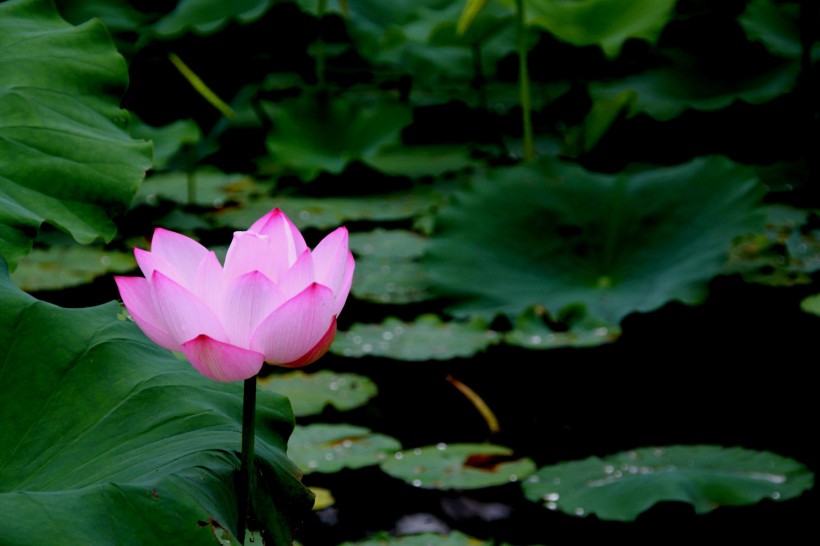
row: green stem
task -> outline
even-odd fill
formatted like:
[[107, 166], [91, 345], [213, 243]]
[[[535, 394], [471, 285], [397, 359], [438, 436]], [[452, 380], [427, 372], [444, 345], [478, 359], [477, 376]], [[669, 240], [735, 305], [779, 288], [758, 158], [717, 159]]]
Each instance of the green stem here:
[[255, 376], [244, 381], [242, 440], [240, 459], [241, 463], [239, 477], [239, 482], [237, 490], [238, 496], [238, 528], [237, 538], [240, 544], [244, 544], [247, 521], [250, 512], [249, 507], [255, 472], [254, 467], [255, 427], [256, 391], [256, 378]]
[[523, 157], [526, 162], [533, 162], [535, 158], [535, 153], [531, 115], [531, 103], [530, 86], [527, 64], [525, 13], [524, 0], [516, 0], [516, 43], [519, 62], [519, 95], [522, 112], [523, 134]]

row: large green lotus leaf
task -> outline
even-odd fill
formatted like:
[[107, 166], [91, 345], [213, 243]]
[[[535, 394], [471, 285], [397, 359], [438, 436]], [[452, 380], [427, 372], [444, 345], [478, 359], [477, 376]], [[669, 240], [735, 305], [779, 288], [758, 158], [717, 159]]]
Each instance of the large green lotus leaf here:
[[502, 485], [524, 479], [535, 471], [535, 464], [528, 458], [512, 459], [513, 451], [506, 447], [489, 444], [440, 444], [398, 452], [381, 464], [382, 470], [392, 476], [403, 480], [416, 487], [431, 489], [475, 489]]
[[676, 0], [527, 0], [525, 4], [528, 24], [543, 27], [561, 40], [577, 46], [599, 45], [609, 57], [617, 57], [625, 40], [633, 38], [654, 42], [674, 14]]
[[344, 424], [327, 424], [317, 423], [305, 426], [296, 426], [288, 447], [288, 456], [307, 473], [317, 472], [332, 473], [345, 468], [355, 469], [378, 464], [402, 448], [400, 442], [392, 437], [375, 433], [366, 428]]
[[675, 54], [670, 64], [606, 83], [594, 83], [590, 85], [590, 93], [595, 101], [614, 100], [626, 93], [635, 93], [629, 102], [629, 116], [643, 113], [662, 121], [673, 119], [688, 109], [707, 111], [718, 110], [738, 101], [754, 104], [764, 103], [791, 91], [795, 85], [799, 67], [797, 63], [772, 57], [762, 59], [751, 68], [744, 64], [732, 65], [730, 58], [721, 64], [710, 60], [711, 66], [705, 66], [704, 59]]
[[474, 355], [501, 341], [501, 335], [491, 330], [487, 322], [479, 318], [464, 322], [457, 321], [445, 322], [433, 314], [422, 314], [412, 322], [406, 322], [390, 316], [381, 324], [353, 324], [349, 330], [338, 336], [331, 347], [331, 351], [342, 356], [351, 357], [376, 356], [408, 361], [448, 360], [455, 358], [466, 358]]
[[571, 164], [544, 161], [539, 164], [492, 170], [476, 180], [473, 189], [456, 195], [455, 203], [441, 210], [424, 260], [434, 287], [443, 295], [460, 298], [450, 309], [457, 315], [476, 313], [491, 317], [500, 312], [515, 317], [537, 304], [556, 316], [571, 303], [585, 305], [590, 318], [616, 325], [628, 313], [650, 311], [674, 299], [693, 304], [704, 299], [708, 281], [721, 272], [734, 237], [759, 229], [764, 217], [758, 204], [764, 191], [751, 170], [720, 157], [700, 158], [682, 165], [614, 175], [593, 174]]
[[352, 160], [366, 160], [376, 155], [382, 146], [399, 144], [401, 130], [412, 122], [411, 112], [407, 106], [391, 102], [378, 102], [372, 105], [365, 105], [340, 98], [326, 101], [307, 93], [300, 97], [277, 103], [264, 102], [264, 108], [273, 121], [274, 127], [267, 137], [267, 146], [279, 166], [292, 169], [306, 181], [314, 180], [321, 172], [340, 173]]
[[579, 516], [594, 514], [605, 520], [631, 521], [660, 501], [677, 501], [692, 504], [697, 513], [705, 513], [721, 506], [736, 506], [752, 504], [764, 499], [784, 500], [796, 497], [813, 486], [813, 475], [802, 463], [768, 452], [708, 445], [644, 448], [620, 453], [604, 458], [592, 457], [541, 468], [523, 483], [524, 494], [530, 501], [542, 503], [548, 508]]
[[338, 373], [326, 370], [308, 374], [299, 370], [292, 372], [273, 374], [259, 380], [259, 387], [285, 396], [290, 399], [294, 414], [299, 417], [320, 414], [328, 405], [339, 411], [347, 411], [363, 405], [377, 395], [377, 387], [369, 378], [350, 373]]
[[[167, 543], [168, 537], [181, 544], [213, 544], [216, 528], [223, 527], [236, 534], [236, 496], [232, 481], [239, 465], [242, 404], [241, 383], [218, 383], [204, 378], [188, 364], [150, 342], [131, 321], [117, 319], [120, 307], [114, 303], [88, 309], [64, 309], [39, 301], [15, 288], [0, 264], [0, 419], [0, 435], [4, 446], [0, 459], [0, 533], [5, 543], [18, 544], [146, 545]], [[273, 544], [288, 544], [294, 527], [311, 505], [310, 493], [300, 484], [298, 471], [286, 457], [286, 440], [294, 423], [287, 399], [271, 393], [259, 392], [256, 448], [259, 490], [255, 509]]]
[[150, 163], [150, 143], [131, 140], [126, 130], [128, 115], [118, 107], [118, 98], [128, 83], [127, 67], [99, 20], [75, 28], [62, 20], [49, 0], [11, 0], [0, 4], [0, 251], [13, 269], [20, 258], [30, 250], [32, 236], [45, 221], [71, 234], [81, 243], [88, 243], [97, 238], [111, 239], [117, 231], [110, 217], [125, 210]]
[[378, 229], [367, 233], [353, 233], [350, 237], [350, 246], [357, 258], [357, 282], [353, 284], [352, 293], [359, 299], [389, 304], [401, 304], [422, 301], [431, 298], [426, 272], [418, 260], [424, 252], [428, 240], [415, 232], [400, 230], [388, 230]]
[[312, 227], [324, 230], [334, 228], [347, 221], [361, 221], [378, 222], [404, 220], [428, 213], [445, 201], [444, 194], [429, 187], [417, 187], [409, 191], [402, 191], [385, 194], [374, 194], [358, 197], [326, 197], [322, 198], [293, 196], [269, 197], [260, 197], [243, 207], [226, 208], [213, 214], [217, 223], [237, 229], [245, 229], [257, 219], [274, 208], [281, 208], [300, 229]]
[[275, 0], [235, 0], [228, 2], [221, 0], [180, 0], [174, 11], [164, 17], [153, 25], [152, 32], [162, 38], [173, 38], [189, 31], [202, 35], [212, 34], [220, 30], [230, 22], [234, 20], [244, 24], [254, 21], [263, 15], [273, 4]]
[[46, 249], [35, 249], [27, 256], [21, 260], [11, 279], [23, 290], [28, 292], [54, 290], [86, 284], [107, 273], [124, 273], [135, 269], [137, 265], [132, 253], [128, 253], [89, 246], [68, 245], [51, 247]]

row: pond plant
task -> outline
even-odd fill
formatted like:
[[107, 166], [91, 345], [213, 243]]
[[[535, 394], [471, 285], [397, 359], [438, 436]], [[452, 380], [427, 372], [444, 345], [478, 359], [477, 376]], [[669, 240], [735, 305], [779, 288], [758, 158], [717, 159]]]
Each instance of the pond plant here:
[[0, 544], [259, 544], [282, 545], [458, 544], [697, 543], [727, 533], [739, 541], [806, 541], [815, 536], [818, 390], [810, 372], [819, 318], [820, 94], [820, 6], [799, 0], [241, 0], [7, 0], [0, 2], [0, 432]]

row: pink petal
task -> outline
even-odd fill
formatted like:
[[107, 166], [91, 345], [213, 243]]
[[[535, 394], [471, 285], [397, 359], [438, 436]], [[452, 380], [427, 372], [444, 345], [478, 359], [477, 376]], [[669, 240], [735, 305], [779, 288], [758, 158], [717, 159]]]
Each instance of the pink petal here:
[[151, 243], [151, 253], [158, 258], [163, 259], [174, 266], [182, 276], [185, 286], [191, 286], [195, 277], [201, 261], [209, 252], [206, 248], [196, 241], [184, 235], [161, 228], [156, 228]]
[[225, 382], [243, 380], [253, 377], [259, 373], [264, 361], [264, 356], [260, 353], [215, 340], [206, 335], [200, 335], [182, 345], [182, 351], [191, 363], [200, 373], [213, 380]]
[[264, 354], [266, 363], [279, 364], [297, 361], [312, 351], [327, 333], [334, 318], [332, 311], [334, 306], [334, 299], [331, 289], [317, 283], [313, 283], [301, 293], [284, 303], [263, 320], [252, 336], [250, 347]]
[[277, 208], [255, 222], [248, 231], [256, 232], [270, 237], [273, 250], [279, 255], [287, 257], [287, 265], [289, 266], [295, 262], [297, 257], [308, 248], [301, 233], [285, 214], [281, 210]]
[[226, 290], [223, 308], [224, 312], [223, 316], [228, 335], [228, 339], [234, 344], [241, 347], [249, 347], [251, 336], [262, 320], [266, 318], [271, 312], [282, 304], [285, 299], [279, 288], [262, 273], [255, 271], [241, 276], [234, 280]]
[[114, 278], [124, 303], [134, 321], [145, 334], [156, 344], [173, 351], [180, 351], [180, 346], [169, 333], [166, 323], [155, 307], [151, 286], [146, 279], [139, 277], [131, 277], [115, 276]]
[[155, 271], [152, 276], [152, 284], [154, 291], [156, 307], [167, 325], [169, 333], [178, 344], [182, 344], [203, 334], [220, 341], [227, 341], [227, 332], [213, 311], [194, 294], [159, 271]]
[[344, 227], [340, 227], [325, 237], [316, 247], [313, 251], [313, 259], [317, 282], [329, 287], [333, 290], [334, 294], [338, 294], [344, 277], [348, 253], [348, 232]]
[[314, 272], [313, 259], [310, 250], [305, 249], [290, 268], [282, 272], [278, 285], [283, 294], [289, 299], [301, 292], [316, 280]]
[[336, 332], [336, 317], [333, 317], [331, 325], [325, 334], [316, 345], [303, 356], [295, 361], [280, 364], [281, 366], [288, 367], [298, 367], [307, 365], [313, 363], [326, 353], [330, 347], [334, 339]]
[[335, 299], [334, 315], [339, 316], [351, 289], [355, 265], [354, 259], [351, 253], [348, 250], [344, 276], [338, 292], [336, 292]]
[[221, 313], [225, 284], [226, 281], [224, 271], [215, 253], [211, 251], [202, 260], [199, 265], [193, 285], [192, 290], [194, 294], [219, 316]]
[[228, 280], [255, 271], [260, 271], [276, 283], [279, 277], [278, 271], [287, 265], [280, 266], [276, 264], [277, 256], [271, 247], [271, 243], [268, 236], [249, 231], [247, 232], [235, 232], [232, 242], [228, 250], [225, 261], [225, 273]]
[[173, 279], [180, 284], [187, 285], [186, 280], [173, 264], [151, 252], [135, 247], [134, 254], [139, 267], [146, 279], [150, 280], [155, 270], [159, 270], [165, 275]]

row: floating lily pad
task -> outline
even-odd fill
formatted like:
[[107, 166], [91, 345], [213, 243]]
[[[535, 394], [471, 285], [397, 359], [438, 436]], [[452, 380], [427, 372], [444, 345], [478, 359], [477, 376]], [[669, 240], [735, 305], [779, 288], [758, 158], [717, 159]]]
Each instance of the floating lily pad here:
[[414, 322], [405, 322], [389, 316], [382, 324], [354, 324], [349, 331], [339, 334], [331, 348], [332, 353], [348, 357], [376, 356], [409, 361], [445, 360], [456, 358], [467, 358], [501, 341], [501, 335], [489, 329], [488, 323], [482, 319], [476, 318], [466, 321], [457, 321], [445, 322], [435, 315], [426, 314], [418, 316]]
[[820, 231], [803, 229], [809, 218], [809, 211], [781, 205], [772, 205], [765, 208], [768, 215], [764, 232], [748, 235], [738, 240], [733, 248], [726, 268], [727, 272], [742, 274], [745, 281], [772, 286], [789, 286], [811, 283], [811, 273], [820, 270]]
[[562, 347], [591, 347], [616, 341], [620, 337], [621, 331], [619, 326], [590, 320], [575, 322], [565, 329], [549, 326], [543, 308], [534, 307], [528, 310], [516, 319], [514, 327], [511, 331], [504, 334], [505, 343], [532, 349], [550, 349]]
[[23, 290], [29, 292], [61, 289], [86, 284], [107, 273], [125, 273], [137, 267], [133, 254], [93, 247], [75, 246], [54, 246], [47, 249], [35, 249], [18, 264], [18, 268], [11, 276], [13, 281]]
[[538, 304], [556, 316], [569, 305], [584, 305], [589, 318], [616, 325], [629, 313], [650, 311], [674, 299], [694, 305], [704, 299], [709, 279], [721, 273], [734, 238], [759, 230], [764, 218], [759, 204], [763, 191], [752, 171], [719, 157], [698, 159], [680, 166], [616, 175], [593, 174], [570, 164], [545, 161], [535, 165], [493, 170], [476, 179], [472, 190], [458, 193], [452, 205], [441, 209], [436, 218], [436, 231], [422, 261], [438, 294], [458, 299], [448, 310], [459, 316], [477, 314], [489, 317], [502, 313], [514, 318]]
[[815, 295], [802, 299], [800, 306], [803, 311], [820, 316], [820, 294]]
[[676, 0], [576, 0], [569, 2], [562, 0], [539, 0], [526, 3], [527, 23], [544, 28], [561, 40], [577, 46], [599, 45], [608, 57], [614, 57], [618, 55], [624, 42], [628, 39], [633, 38], [654, 42], [674, 14]]
[[594, 514], [605, 520], [631, 521], [658, 502], [673, 501], [691, 503], [698, 514], [708, 512], [720, 506], [736, 506], [752, 504], [764, 499], [785, 500], [798, 496], [813, 485], [813, 474], [803, 465], [791, 459], [767, 452], [707, 445], [646, 448], [619, 453], [603, 459], [596, 457], [541, 468], [523, 483], [524, 494], [530, 501], [543, 503], [547, 508], [579, 516]]
[[414, 217], [430, 211], [444, 202], [445, 198], [443, 193], [427, 187], [417, 187], [409, 191], [370, 195], [358, 197], [332, 197], [318, 198], [291, 196], [271, 197], [260, 197], [243, 207], [226, 208], [214, 214], [214, 218], [223, 225], [239, 229], [246, 229], [253, 221], [276, 207], [281, 208], [300, 229], [311, 227], [321, 229], [334, 228], [347, 221], [369, 221], [378, 222], [402, 220]]
[[423, 301], [432, 297], [424, 268], [419, 264], [418, 259], [423, 253], [428, 239], [416, 233], [403, 230], [388, 230], [378, 229], [372, 232], [351, 234], [350, 247], [357, 257], [357, 281], [353, 284], [352, 292], [357, 298], [381, 303], [399, 304]]
[[381, 464], [382, 470], [394, 477], [401, 479], [415, 487], [444, 490], [449, 489], [475, 489], [502, 485], [524, 479], [535, 471], [535, 464], [528, 458], [514, 459], [512, 450], [506, 447], [489, 444], [441, 444], [397, 452]]
[[[195, 199], [194, 204], [206, 207], [220, 208], [229, 203], [248, 201], [249, 196], [268, 190], [246, 175], [238, 174], [227, 174], [212, 168], [205, 167], [192, 172]], [[166, 200], [187, 205], [189, 197], [188, 191], [189, 175], [183, 172], [169, 172], [152, 175], [148, 177], [141, 186], [133, 202], [134, 206], [142, 204], [152, 206], [157, 204], [162, 200]], [[242, 228], [247, 229], [249, 223]]]
[[377, 395], [377, 387], [369, 378], [355, 374], [337, 373], [327, 370], [323, 370], [309, 374], [299, 370], [291, 372], [271, 375], [258, 380], [260, 389], [276, 392], [290, 398], [295, 415], [300, 417], [319, 414], [329, 405], [340, 411], [347, 411], [363, 405]]
[[296, 426], [288, 444], [288, 456], [306, 473], [318, 472], [333, 473], [345, 468], [354, 469], [379, 464], [401, 448], [400, 441], [386, 435], [375, 433], [366, 428], [343, 424], [312, 424], [305, 426]]
[[428, 176], [439, 176], [445, 173], [463, 170], [477, 165], [477, 161], [471, 158], [469, 148], [465, 146], [445, 146], [396, 146], [379, 149], [378, 154], [366, 159], [365, 163], [377, 170], [386, 174], [416, 178]]

